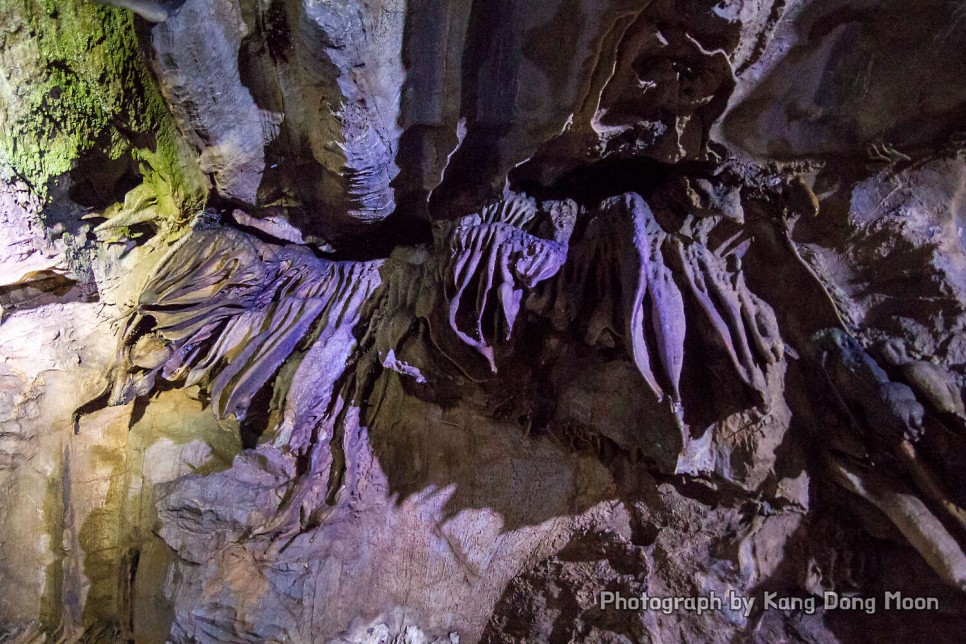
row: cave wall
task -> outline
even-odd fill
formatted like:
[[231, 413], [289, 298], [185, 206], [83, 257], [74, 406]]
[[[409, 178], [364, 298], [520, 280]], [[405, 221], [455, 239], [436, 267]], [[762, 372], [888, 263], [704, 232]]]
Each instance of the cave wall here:
[[[966, 172], [963, 7], [949, 0], [898, 1], [523, 0], [115, 0], [8, 0], [0, 14], [0, 604], [0, 641], [272, 642], [639, 641], [938, 641], [966, 627], [966, 411]], [[741, 594], [760, 598], [753, 611], [622, 611], [599, 606], [602, 591], [655, 597]], [[804, 599], [832, 592], [879, 598], [880, 611], [763, 609], [763, 592]], [[885, 611], [885, 591], [938, 598], [938, 612]]]

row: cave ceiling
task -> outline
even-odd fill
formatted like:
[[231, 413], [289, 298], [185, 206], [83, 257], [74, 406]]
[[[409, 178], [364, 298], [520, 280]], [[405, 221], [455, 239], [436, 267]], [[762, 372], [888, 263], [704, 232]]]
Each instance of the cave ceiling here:
[[[108, 0], [2, 0], [0, 4], [0, 524], [0, 642], [772, 642], [954, 641], [966, 631], [966, 124], [966, 4], [949, 0]], [[729, 597], [756, 601], [707, 611], [622, 608], [603, 599]]]

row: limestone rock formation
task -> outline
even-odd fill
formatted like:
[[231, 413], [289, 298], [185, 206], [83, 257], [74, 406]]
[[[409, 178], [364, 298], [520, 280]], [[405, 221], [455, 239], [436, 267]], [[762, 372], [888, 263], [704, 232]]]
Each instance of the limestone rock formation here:
[[[772, 642], [948, 641], [966, 627], [966, 90], [963, 82], [966, 15], [959, 1], [703, 0], [8, 0], [0, 13], [0, 525], [0, 642]], [[699, 612], [682, 600], [713, 597], [725, 600]], [[897, 593], [925, 610], [888, 606]]]

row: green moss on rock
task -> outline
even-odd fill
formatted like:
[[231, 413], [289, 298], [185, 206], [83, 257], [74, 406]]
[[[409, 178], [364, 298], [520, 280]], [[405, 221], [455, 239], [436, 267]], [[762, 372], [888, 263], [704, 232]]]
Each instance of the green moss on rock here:
[[192, 149], [180, 138], [173, 120], [144, 63], [130, 12], [81, 0], [0, 0], [3, 9], [0, 25], [0, 164], [23, 178], [39, 196], [46, 199], [49, 181], [71, 170], [82, 156], [98, 149], [114, 160], [130, 155], [147, 182], [166, 185], [172, 206], [163, 210], [174, 224], [181, 224], [203, 207], [208, 186]]

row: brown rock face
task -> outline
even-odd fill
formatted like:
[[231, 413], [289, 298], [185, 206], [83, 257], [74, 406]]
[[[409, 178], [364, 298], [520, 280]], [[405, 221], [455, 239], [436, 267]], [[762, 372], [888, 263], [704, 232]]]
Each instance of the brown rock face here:
[[966, 627], [966, 169], [965, 12], [954, 1], [480, 0], [120, 0], [15, 1], [0, 21], [0, 478], [0, 642], [772, 642], [949, 641]]

